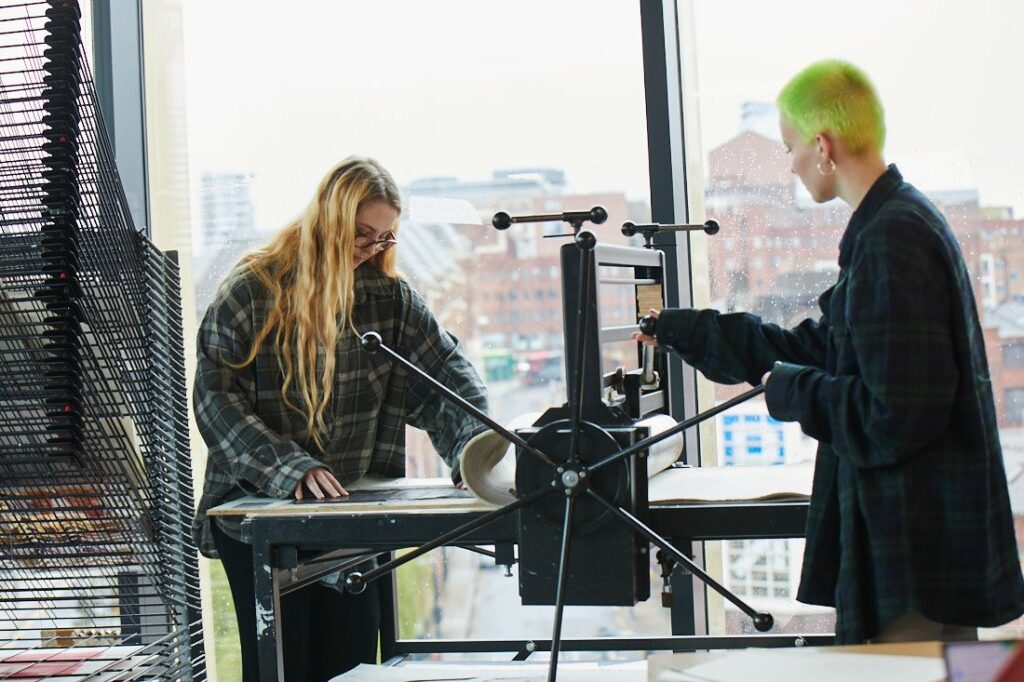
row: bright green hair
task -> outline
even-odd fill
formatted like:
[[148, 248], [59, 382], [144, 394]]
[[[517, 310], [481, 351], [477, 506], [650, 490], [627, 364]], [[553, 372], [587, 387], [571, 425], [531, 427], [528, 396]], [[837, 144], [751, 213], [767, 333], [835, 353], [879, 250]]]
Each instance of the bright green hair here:
[[783, 118], [794, 128], [804, 141], [809, 142], [819, 133], [827, 131], [839, 138], [855, 154], [868, 151], [881, 152], [885, 141], [884, 111], [874, 87], [865, 73], [852, 64], [838, 60], [823, 60], [810, 65], [798, 73], [787, 83], [778, 96], [776, 104]]

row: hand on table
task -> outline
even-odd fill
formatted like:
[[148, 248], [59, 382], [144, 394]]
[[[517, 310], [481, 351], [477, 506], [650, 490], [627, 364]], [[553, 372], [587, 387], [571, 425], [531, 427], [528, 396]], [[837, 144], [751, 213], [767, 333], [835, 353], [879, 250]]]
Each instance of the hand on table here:
[[303, 487], [307, 487], [316, 499], [322, 499], [326, 496], [333, 497], [345, 496], [349, 494], [340, 484], [329, 469], [322, 467], [317, 467], [308, 471], [294, 489], [295, 500], [303, 500]]

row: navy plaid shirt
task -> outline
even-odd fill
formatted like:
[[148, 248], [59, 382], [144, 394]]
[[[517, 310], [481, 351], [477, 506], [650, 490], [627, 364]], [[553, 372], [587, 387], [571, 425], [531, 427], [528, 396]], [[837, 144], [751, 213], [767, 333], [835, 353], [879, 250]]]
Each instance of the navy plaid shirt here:
[[[203, 492], [193, 526], [194, 539], [203, 555], [216, 559], [206, 511], [226, 500], [249, 493], [287, 499], [308, 470], [326, 465], [344, 486], [368, 474], [395, 478], [405, 474], [405, 425], [426, 429], [434, 446], [458, 477], [458, 456], [468, 439], [488, 428], [446, 400], [402, 366], [392, 362], [385, 353], [368, 354], [347, 328], [338, 343], [333, 397], [326, 416], [329, 430], [323, 452], [317, 449], [306, 426], [305, 417], [286, 407], [281, 396], [283, 377], [272, 342], [273, 335], [263, 343], [253, 363], [238, 371], [227, 365], [245, 359], [257, 329], [261, 328], [270, 310], [271, 298], [252, 274], [237, 270], [221, 285], [200, 326], [197, 345], [198, 361], [193, 400], [198, 427], [209, 449]], [[356, 270], [353, 321], [358, 332], [376, 331], [385, 344], [486, 413], [486, 390], [457, 339], [440, 326], [421, 297], [403, 280], [390, 278], [366, 264]], [[217, 520], [228, 535], [240, 540], [239, 521]], [[303, 404], [293, 383], [290, 401]]]
[[891, 166], [875, 183], [853, 215], [841, 241], [838, 282], [819, 298], [822, 316], [788, 331], [748, 314], [721, 314], [712, 310], [665, 310], [658, 322], [658, 339], [715, 382], [759, 384], [764, 371], [772, 370], [765, 395], [769, 413], [778, 420], [799, 422], [804, 432], [819, 441], [799, 600], [837, 608], [837, 642], [861, 642], [878, 634], [888, 622], [912, 609], [940, 623], [990, 627], [1008, 622], [1024, 613], [1024, 586], [1016, 544], [985, 349], [970, 280], [958, 245], [944, 217]]

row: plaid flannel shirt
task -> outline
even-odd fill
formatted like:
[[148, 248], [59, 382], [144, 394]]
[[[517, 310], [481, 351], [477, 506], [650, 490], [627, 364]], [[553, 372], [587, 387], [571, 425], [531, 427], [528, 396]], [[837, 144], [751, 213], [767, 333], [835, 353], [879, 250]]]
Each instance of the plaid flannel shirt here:
[[804, 432], [819, 440], [799, 600], [837, 608], [837, 638], [840, 643], [861, 642], [878, 634], [888, 622], [913, 608], [934, 621], [970, 626], [996, 626], [1024, 613], [1024, 593], [984, 344], [968, 272], [954, 236], [942, 215], [891, 166], [875, 183], [853, 215], [841, 241], [838, 282], [819, 298], [822, 316], [788, 331], [749, 314], [721, 314], [712, 310], [668, 310], [658, 320], [658, 339], [715, 382], [759, 384], [764, 372], [772, 370], [765, 395], [769, 413], [778, 420], [799, 422]]
[[[344, 486], [368, 474], [391, 478], [405, 475], [405, 424], [426, 430], [434, 446], [458, 477], [458, 456], [468, 439], [488, 428], [445, 399], [422, 380], [381, 352], [371, 354], [361, 349], [358, 339], [347, 329], [338, 342], [333, 395], [327, 414], [328, 432], [323, 452], [317, 449], [306, 426], [305, 418], [284, 405], [281, 394], [283, 376], [270, 338], [262, 344], [253, 363], [237, 371], [227, 365], [240, 362], [249, 351], [255, 332], [262, 327], [273, 301], [253, 275], [237, 270], [221, 285], [200, 326], [197, 345], [198, 361], [193, 400], [198, 427], [209, 449], [203, 492], [193, 526], [193, 535], [202, 554], [216, 559], [206, 511], [226, 500], [250, 493], [286, 499], [309, 469], [327, 466]], [[486, 390], [457, 339], [441, 327], [421, 297], [403, 280], [390, 278], [367, 264], [356, 270], [353, 321], [358, 332], [376, 331], [384, 343], [482, 411], [487, 411]], [[217, 521], [227, 534], [240, 540], [239, 522]], [[302, 404], [293, 384], [290, 399], [295, 404]]]

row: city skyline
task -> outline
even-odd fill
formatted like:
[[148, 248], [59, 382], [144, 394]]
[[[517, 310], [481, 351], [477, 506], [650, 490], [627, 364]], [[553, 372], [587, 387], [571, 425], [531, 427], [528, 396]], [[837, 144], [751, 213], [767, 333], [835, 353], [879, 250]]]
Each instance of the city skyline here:
[[[371, 6], [310, 2], [288, 13], [238, 12], [219, 3], [184, 3], [191, 164], [195, 172], [246, 169], [258, 174], [259, 225], [281, 225], [303, 205], [316, 181], [336, 161], [352, 152], [377, 156], [403, 185], [415, 178], [454, 174], [466, 178], [484, 178], [492, 169], [538, 165], [565, 169], [578, 192], [623, 191], [631, 200], [648, 195], [645, 112], [639, 14], [634, 3], [610, 3], [593, 12], [585, 2], [544, 3], [528, 0], [512, 7], [452, 0], [442, 10], [413, 3], [378, 3]], [[1009, 28], [1024, 23], [1024, 8], [1008, 0], [990, 0], [970, 7], [946, 6], [942, 12], [924, 11], [924, 3], [866, 3], [860, 12], [843, 15], [848, 29], [840, 34], [816, 29], [820, 13], [810, 0], [791, 0], [782, 7], [695, 0], [681, 3], [680, 17], [695, 35], [680, 57], [697, 79], [688, 81], [686, 94], [697, 115], [687, 123], [705, 152], [735, 134], [742, 101], [771, 101], [786, 77], [814, 59], [833, 56], [855, 60], [872, 75], [886, 104], [890, 135], [887, 153], [923, 191], [976, 186], [985, 205], [1007, 205], [1024, 214], [1024, 163], [1015, 112], [1024, 109], [1024, 91], [1006, 86], [1007, 65], [1024, 62], [1024, 47]], [[373, 55], [374, 69], [347, 69], [347, 55]], [[253, 36], [275, 36], [276, 50], [254, 50]], [[587, 39], [565, 41], [565, 25]], [[978, 35], [985, 35], [986, 50], [973, 49]]]
[[[494, 182], [496, 176], [520, 173], [529, 174], [544, 170], [563, 174], [567, 183], [559, 187], [559, 195], [585, 195], [616, 192], [576, 191], [569, 174], [557, 166], [542, 167], [537, 164], [528, 164], [520, 168], [492, 168], [475, 177], [452, 174], [444, 174], [412, 177], [408, 182], [400, 183], [399, 189], [405, 201], [441, 195], [433, 193], [418, 193], [416, 186], [443, 178], [453, 185], [487, 185]], [[440, 223], [469, 224], [458, 219], [466, 213], [459, 207], [452, 207], [429, 205], [421, 213], [429, 214], [428, 218], [417, 220], [417, 212], [406, 205], [401, 219], [424, 223]], [[952, 186], [941, 189], [921, 188], [924, 193], [936, 199], [962, 197], [977, 200], [982, 208], [1003, 209], [1006, 205], [985, 203], [978, 186]], [[232, 168], [219, 170], [199, 169], [195, 174], [198, 179], [192, 193], [201, 200], [202, 192], [201, 187], [206, 177], [245, 177], [250, 190], [260, 179], [259, 174], [251, 169]], [[269, 235], [282, 228], [305, 208], [306, 202], [297, 203], [290, 218], [284, 222], [273, 224], [258, 218], [261, 213], [265, 216], [268, 212], [265, 202], [260, 212], [259, 192], [250, 192], [256, 196], [253, 200], [254, 214], [252, 228], [262, 235]], [[760, 125], [740, 125], [733, 136], [704, 155], [710, 159], [711, 153], [726, 146], [745, 132], [750, 131], [774, 141]], [[793, 176], [796, 205], [807, 207], [815, 206], [804, 189]], [[704, 202], [712, 200], [713, 178], [706, 172], [705, 182], [709, 192]], [[192, 222], [195, 235], [201, 235], [203, 220], [201, 216]], [[649, 197], [631, 197], [626, 193], [627, 201], [647, 204]], [[203, 211], [203, 201], [192, 201], [196, 215]], [[481, 215], [480, 229], [491, 230], [485, 215]], [[1021, 220], [1024, 214], [1012, 209], [1011, 220]], [[443, 220], [447, 210], [452, 216], [452, 220]], [[616, 217], [612, 215], [608, 224], [614, 224]], [[232, 189], [227, 185], [221, 185], [225, 190]], [[829, 204], [837, 204], [839, 200], [834, 200]], [[274, 212], [286, 212], [282, 209]]]

